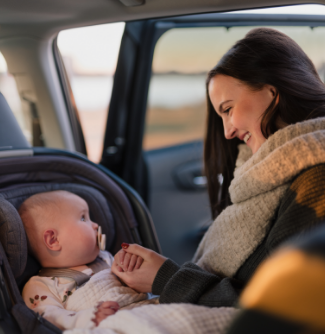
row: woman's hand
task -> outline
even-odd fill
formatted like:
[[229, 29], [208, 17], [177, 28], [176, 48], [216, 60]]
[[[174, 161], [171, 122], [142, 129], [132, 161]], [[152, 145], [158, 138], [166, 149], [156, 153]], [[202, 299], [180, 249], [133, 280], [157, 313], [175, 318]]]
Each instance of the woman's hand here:
[[106, 302], [99, 302], [97, 306], [97, 310], [95, 313], [95, 318], [92, 319], [92, 320], [95, 324], [96, 328], [98, 326], [101, 321], [105, 319], [109, 316], [114, 314], [118, 311], [119, 307], [119, 304], [115, 302], [108, 301]]
[[141, 265], [143, 262], [143, 258], [134, 254], [128, 253], [122, 249], [115, 255], [114, 260], [122, 270], [119, 271], [130, 272], [131, 272], [135, 269], [139, 269]]
[[151, 292], [153, 282], [158, 271], [161, 266], [167, 259], [153, 251], [140, 246], [136, 244], [132, 244], [123, 247], [123, 250], [126, 254], [135, 255], [143, 259], [143, 262], [139, 268], [132, 271], [131, 272], [123, 269], [123, 265], [121, 264], [120, 257], [122, 253], [120, 250], [115, 256], [115, 260], [112, 266], [112, 272], [117, 276], [127, 285], [135, 290], [139, 292]]

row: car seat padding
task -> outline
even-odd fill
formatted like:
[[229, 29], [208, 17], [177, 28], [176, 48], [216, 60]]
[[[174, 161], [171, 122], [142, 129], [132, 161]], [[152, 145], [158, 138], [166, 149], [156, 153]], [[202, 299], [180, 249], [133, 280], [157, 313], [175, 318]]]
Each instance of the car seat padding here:
[[[19, 189], [28, 184], [32, 186], [39, 184], [40, 182], [59, 183], [68, 183], [88, 185], [98, 190], [102, 193], [109, 203], [112, 214], [116, 222], [115, 227], [116, 237], [112, 248], [109, 248], [113, 254], [119, 250], [122, 242], [136, 242], [140, 244], [142, 242], [137, 233], [138, 223], [131, 205], [130, 201], [120, 187], [106, 174], [100, 170], [97, 166], [93, 166], [89, 163], [73, 158], [65, 156], [49, 155], [45, 156], [19, 157], [1, 159], [0, 170], [0, 188], [2, 193], [15, 189]], [[103, 232], [107, 235], [107, 231], [103, 228]], [[140, 206], [139, 200], [135, 205]]]
[[12, 269], [18, 285], [22, 287], [31, 276], [36, 275], [41, 267], [37, 261], [30, 255], [27, 256], [27, 240], [22, 222], [17, 211], [24, 200], [33, 195], [39, 193], [56, 190], [65, 190], [76, 194], [86, 200], [89, 206], [90, 214], [91, 219], [99, 224], [107, 236], [107, 249], [110, 249], [115, 239], [115, 222], [108, 203], [104, 196], [97, 190], [89, 186], [77, 184], [60, 184], [44, 183], [46, 184], [28, 185], [23, 185], [19, 188], [8, 190], [2, 193], [0, 199], [0, 222], [2, 222], [0, 228], [1, 238], [0, 240], [8, 257], [9, 263]]
[[21, 221], [20, 217], [17, 211], [14, 206], [10, 203], [0, 194], [0, 241], [4, 248], [7, 256], [8, 261], [12, 270], [14, 277], [20, 276], [25, 268], [27, 260], [27, 241], [24, 228]]

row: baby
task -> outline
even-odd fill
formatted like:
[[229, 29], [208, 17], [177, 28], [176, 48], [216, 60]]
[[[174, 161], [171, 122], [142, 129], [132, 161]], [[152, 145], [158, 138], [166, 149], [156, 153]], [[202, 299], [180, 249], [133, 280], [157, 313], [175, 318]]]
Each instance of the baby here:
[[[100, 324], [104, 319], [113, 314], [120, 308], [131, 308], [140, 304], [157, 303], [152, 300], [148, 300], [147, 294], [139, 293], [128, 287], [124, 286], [111, 271], [113, 257], [110, 253], [99, 249], [100, 241], [98, 237], [98, 224], [90, 221], [88, 205], [85, 200], [75, 194], [64, 191], [52, 191], [31, 196], [20, 206], [19, 213], [24, 225], [29, 243], [30, 252], [34, 255], [46, 272], [47, 268], [68, 268], [92, 277], [80, 288], [74, 278], [62, 277], [57, 269], [58, 276], [52, 273], [50, 277], [34, 276], [28, 281], [23, 290], [22, 295], [26, 305], [61, 329], [82, 328], [91, 328]], [[131, 259], [127, 259], [130, 272], [142, 265], [142, 258], [133, 255]], [[87, 265], [95, 260], [99, 263], [98, 257], [102, 259], [101, 264], [108, 268], [96, 273]]]

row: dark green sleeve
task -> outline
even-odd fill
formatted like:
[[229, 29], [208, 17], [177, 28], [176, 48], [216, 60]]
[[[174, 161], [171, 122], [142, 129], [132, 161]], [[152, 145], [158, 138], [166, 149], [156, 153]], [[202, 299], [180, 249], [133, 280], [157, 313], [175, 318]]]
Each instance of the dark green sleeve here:
[[238, 297], [244, 285], [237, 280], [229, 278], [222, 278], [206, 271], [191, 262], [186, 263], [181, 267], [171, 260], [167, 260], [159, 270], [153, 283], [152, 292], [160, 296], [159, 303], [192, 303], [211, 307], [234, 306], [237, 302]]
[[325, 220], [325, 163], [312, 167], [304, 171], [299, 175], [295, 179], [290, 186], [280, 204], [276, 214], [272, 221], [272, 226], [268, 234], [262, 242], [253, 253], [237, 271], [235, 278], [246, 282], [251, 278], [259, 264], [263, 261], [280, 245], [292, 237], [302, 235]]
[[270, 252], [278, 246], [278, 245], [295, 235], [304, 234], [325, 220], [325, 165], [321, 164], [313, 167], [305, 171], [298, 176], [291, 185], [280, 205], [277, 218], [267, 238], [266, 246]]
[[325, 219], [325, 165], [323, 164], [311, 168], [300, 174], [293, 182], [282, 200], [270, 232], [254, 252], [245, 262], [238, 271], [234, 278], [223, 278], [205, 271], [199, 267], [192, 263], [187, 263], [182, 266], [179, 266], [171, 260], [167, 260], [159, 270], [153, 283], [152, 292], [160, 296], [160, 303], [191, 303], [213, 307], [230, 306], [236, 305], [239, 296], [245, 284], [253, 274], [260, 263], [280, 244], [295, 235], [310, 230], [312, 227], [317, 225]]

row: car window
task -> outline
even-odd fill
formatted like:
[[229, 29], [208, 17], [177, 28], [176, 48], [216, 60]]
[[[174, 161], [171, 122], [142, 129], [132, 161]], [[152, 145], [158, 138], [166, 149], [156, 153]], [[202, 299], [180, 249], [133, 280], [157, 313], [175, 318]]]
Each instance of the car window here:
[[[167, 31], [158, 41], [155, 48], [152, 66], [152, 75], [149, 88], [145, 133], [142, 147], [147, 150], [203, 139], [204, 134], [206, 101], [205, 80], [207, 72], [215, 66], [226, 51], [238, 40], [244, 37], [247, 32], [255, 27], [209, 27], [175, 28]], [[325, 78], [325, 27], [287, 27], [279, 26], [273, 28], [279, 30], [293, 38], [305, 51], [314, 63], [323, 82]]]
[[3, 95], [8, 103], [24, 134], [28, 142], [33, 146], [33, 116], [30, 109], [30, 104], [26, 101], [21, 101], [14, 76], [11, 75], [8, 71], [7, 64], [5, 59], [0, 52], [0, 91]]
[[58, 46], [64, 62], [76, 103], [85, 140], [89, 159], [98, 163], [101, 157], [103, 141], [109, 105], [113, 84], [113, 79], [116, 67], [119, 49], [125, 24], [122, 22], [66, 30], [59, 33], [58, 38]]

